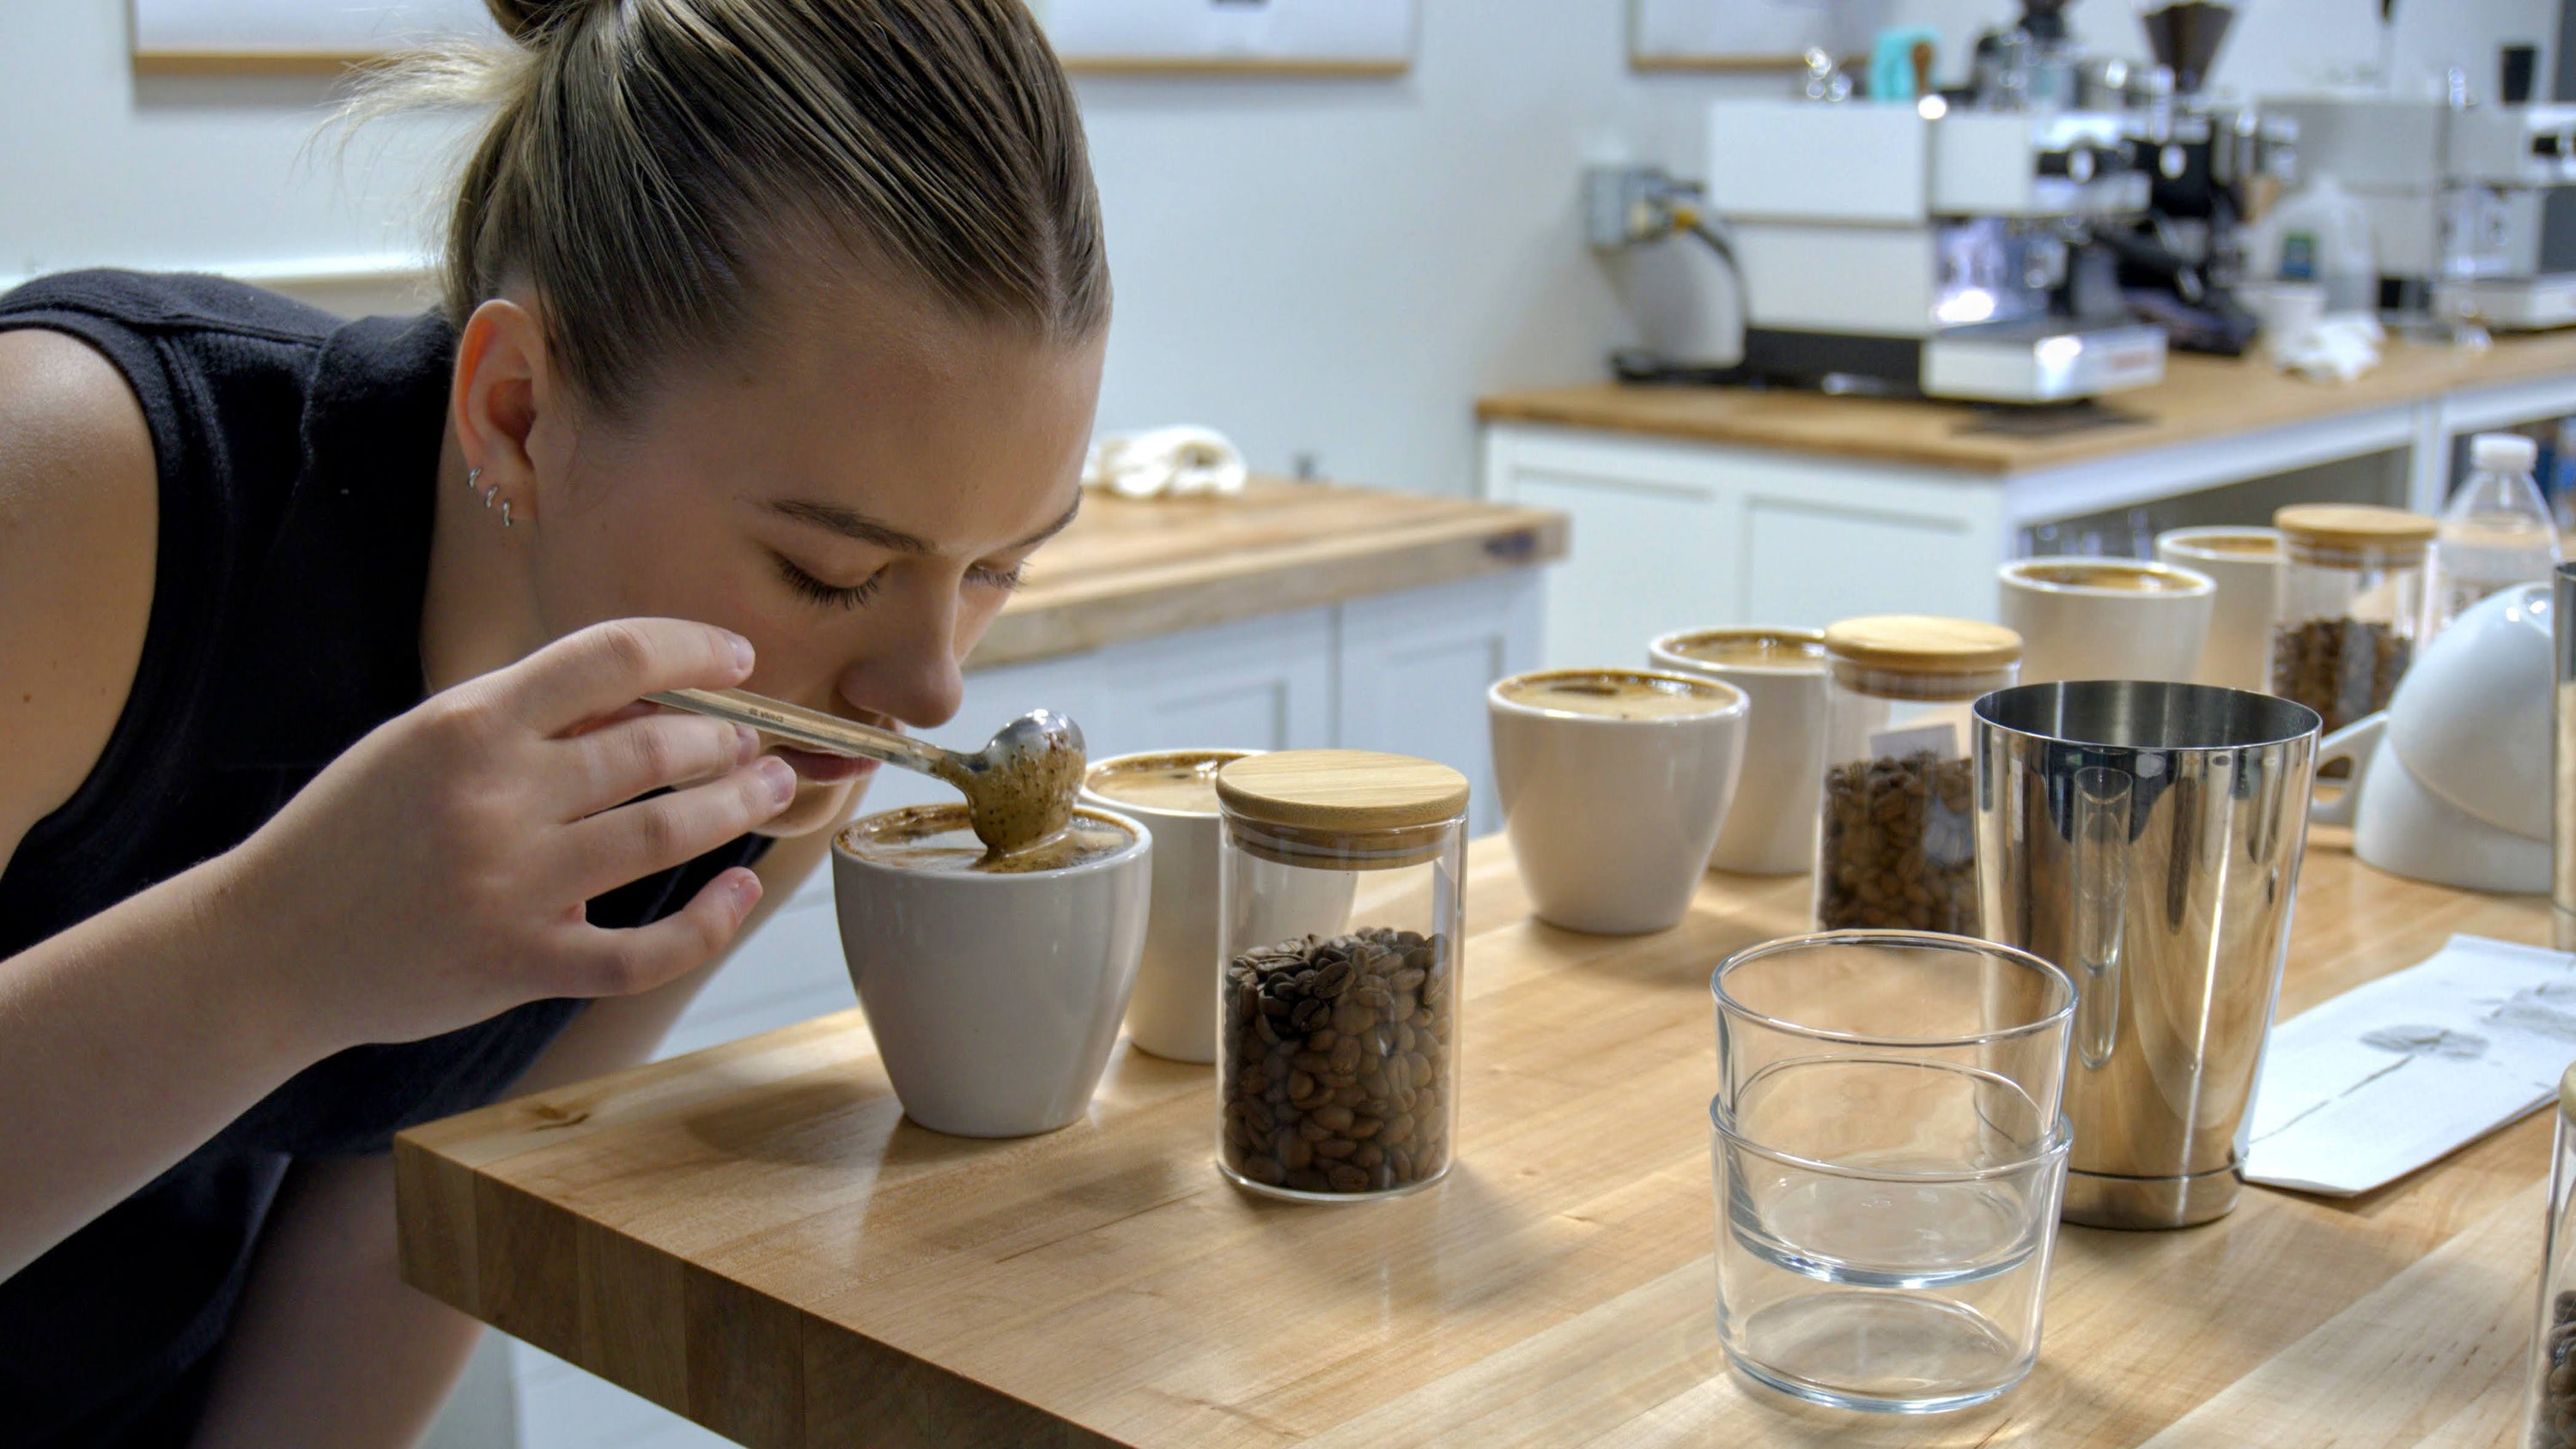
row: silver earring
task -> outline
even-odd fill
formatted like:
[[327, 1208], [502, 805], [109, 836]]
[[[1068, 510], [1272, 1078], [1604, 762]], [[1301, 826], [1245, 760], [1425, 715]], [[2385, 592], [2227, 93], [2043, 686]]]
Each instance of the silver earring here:
[[483, 505], [488, 510], [494, 506], [495, 496], [500, 492], [500, 485], [496, 484], [490, 486], [484, 490], [482, 499]]
[[511, 507], [510, 501], [505, 499], [500, 506], [501, 520], [506, 530], [512, 526]]
[[478, 491], [480, 478], [483, 470], [478, 467], [469, 467], [465, 481], [465, 485], [470, 493]]

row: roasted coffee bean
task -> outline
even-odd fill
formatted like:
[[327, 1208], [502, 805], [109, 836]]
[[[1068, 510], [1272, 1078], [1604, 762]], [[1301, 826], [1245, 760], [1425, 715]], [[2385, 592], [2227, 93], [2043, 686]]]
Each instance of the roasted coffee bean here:
[[1926, 751], [1833, 765], [1826, 774], [1819, 841], [1818, 916], [1824, 928], [1896, 927], [1974, 935], [1979, 929], [1973, 819], [1973, 762]]
[[2342, 618], [2320, 618], [2276, 628], [2273, 643], [2272, 692], [2315, 710], [2323, 719], [2325, 733], [2332, 733], [2361, 718], [2388, 707], [2396, 687], [2411, 663], [2412, 641], [2385, 624]]
[[1454, 1024], [1453, 967], [1446, 938], [1368, 928], [1340, 937], [1285, 942], [1242, 953], [1225, 966], [1226, 1008], [1222, 1016], [1220, 1082], [1226, 1087], [1220, 1149], [1229, 1166], [1250, 1182], [1314, 1193], [1374, 1193], [1436, 1177], [1449, 1160], [1438, 1085]]
[[2576, 1290], [2561, 1291], [2551, 1300], [2551, 1326], [2545, 1331], [2538, 1369], [2542, 1376], [2540, 1409], [2534, 1414], [2530, 1443], [2534, 1449], [2568, 1449], [2576, 1444]]

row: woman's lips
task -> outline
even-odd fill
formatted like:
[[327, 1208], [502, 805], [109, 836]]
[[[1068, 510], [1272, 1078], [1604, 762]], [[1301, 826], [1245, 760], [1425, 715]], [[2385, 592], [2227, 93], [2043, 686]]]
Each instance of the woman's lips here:
[[820, 753], [780, 746], [773, 752], [789, 764], [804, 782], [814, 784], [835, 784], [864, 777], [878, 768], [878, 762], [869, 759]]

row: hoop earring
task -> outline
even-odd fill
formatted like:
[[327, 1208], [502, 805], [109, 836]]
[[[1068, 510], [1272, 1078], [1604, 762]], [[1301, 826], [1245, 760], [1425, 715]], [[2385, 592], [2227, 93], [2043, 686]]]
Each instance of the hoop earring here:
[[505, 529], [512, 527], [512, 509], [510, 501], [505, 499], [500, 505], [501, 520]]
[[483, 470], [478, 467], [469, 467], [465, 480], [465, 485], [469, 493], [479, 491], [479, 480]]

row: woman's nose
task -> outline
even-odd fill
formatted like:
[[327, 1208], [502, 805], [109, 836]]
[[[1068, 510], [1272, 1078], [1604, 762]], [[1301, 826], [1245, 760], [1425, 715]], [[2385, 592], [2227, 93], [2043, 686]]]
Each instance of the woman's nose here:
[[877, 615], [881, 628], [871, 631], [869, 655], [844, 671], [839, 689], [853, 706], [886, 714], [914, 729], [928, 729], [945, 723], [957, 713], [962, 701], [963, 680], [955, 648], [957, 621], [955, 590], [951, 589], [891, 590], [877, 602], [889, 606]]

